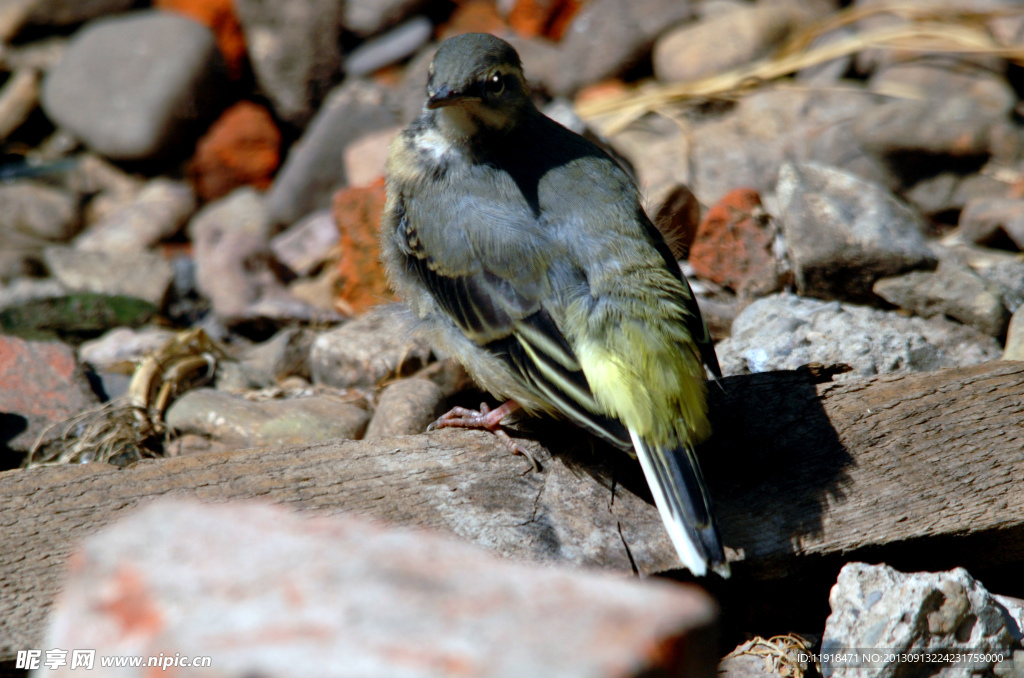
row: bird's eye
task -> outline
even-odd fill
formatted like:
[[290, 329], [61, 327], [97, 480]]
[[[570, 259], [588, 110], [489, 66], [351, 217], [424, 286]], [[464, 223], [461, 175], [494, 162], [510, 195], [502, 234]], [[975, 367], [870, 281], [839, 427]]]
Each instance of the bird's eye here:
[[489, 93], [497, 95], [502, 93], [505, 87], [504, 80], [500, 73], [496, 72], [489, 76], [485, 83], [485, 90]]

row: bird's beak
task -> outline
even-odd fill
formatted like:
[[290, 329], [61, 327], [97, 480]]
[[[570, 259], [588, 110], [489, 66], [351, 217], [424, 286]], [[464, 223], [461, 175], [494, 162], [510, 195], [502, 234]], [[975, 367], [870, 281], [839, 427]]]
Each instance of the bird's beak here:
[[435, 109], [450, 106], [469, 101], [479, 101], [479, 97], [468, 96], [461, 92], [453, 90], [446, 85], [443, 85], [428, 98], [426, 105], [428, 109]]

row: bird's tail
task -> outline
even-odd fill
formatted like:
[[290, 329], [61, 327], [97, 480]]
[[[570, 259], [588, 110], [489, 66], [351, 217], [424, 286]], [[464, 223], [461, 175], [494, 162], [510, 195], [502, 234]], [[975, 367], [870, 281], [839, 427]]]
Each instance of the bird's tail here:
[[705, 576], [709, 566], [725, 579], [731, 574], [710, 508], [708, 495], [698, 463], [691, 449], [685, 446], [675, 449], [661, 448], [643, 440], [630, 429], [632, 441], [657, 507], [667, 531], [683, 564], [696, 576]]

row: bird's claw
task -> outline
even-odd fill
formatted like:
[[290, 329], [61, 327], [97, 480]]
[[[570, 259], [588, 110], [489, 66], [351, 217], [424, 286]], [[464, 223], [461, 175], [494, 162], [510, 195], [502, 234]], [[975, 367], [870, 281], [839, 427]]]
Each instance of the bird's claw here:
[[533, 454], [524, 446], [513, 438], [501, 428], [500, 421], [506, 416], [520, 407], [514, 401], [510, 401], [492, 411], [486, 403], [481, 403], [479, 410], [474, 410], [462, 407], [455, 407], [428, 426], [427, 430], [432, 431], [444, 428], [471, 428], [487, 430], [495, 434], [513, 454], [525, 456], [530, 462], [534, 471], [539, 472], [540, 466]]

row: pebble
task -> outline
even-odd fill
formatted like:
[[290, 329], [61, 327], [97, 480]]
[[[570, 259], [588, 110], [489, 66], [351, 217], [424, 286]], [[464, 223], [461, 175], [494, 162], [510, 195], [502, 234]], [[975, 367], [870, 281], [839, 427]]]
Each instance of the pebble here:
[[286, 266], [295, 274], [303, 277], [308, 275], [319, 265], [329, 258], [339, 241], [338, 225], [331, 211], [326, 209], [312, 212], [292, 226], [270, 239], [269, 246], [277, 260]]
[[281, 286], [271, 268], [271, 255], [268, 245], [270, 222], [263, 197], [250, 188], [242, 188], [223, 198], [207, 205], [193, 218], [187, 229], [193, 243], [197, 289], [210, 300], [214, 313], [223, 318], [242, 316], [248, 307], [259, 299], [268, 289]]
[[290, 377], [298, 376], [308, 380], [310, 376], [310, 350], [317, 335], [310, 330], [292, 327], [282, 330], [266, 341], [251, 347], [240, 357], [240, 363], [269, 375], [278, 382]]
[[921, 216], [896, 198], [885, 188], [833, 167], [808, 163], [799, 165], [787, 164], [780, 172], [776, 192], [779, 208], [778, 216], [788, 256], [793, 268], [797, 290], [804, 295], [827, 299], [840, 299], [862, 303], [874, 303], [876, 298], [871, 288], [876, 279], [918, 269], [934, 268], [937, 262], [924, 237], [925, 224]]
[[691, 3], [674, 0], [591, 0], [576, 14], [560, 42], [558, 67], [548, 74], [547, 85], [552, 95], [570, 96], [586, 84], [617, 75], [627, 68], [636, 64], [645, 56], [655, 38], [667, 30], [692, 18], [693, 10]]
[[375, 35], [397, 24], [422, 5], [422, 0], [346, 0], [343, 8], [342, 23], [345, 28], [358, 36], [367, 37]]
[[654, 45], [653, 65], [656, 78], [662, 82], [685, 82], [722, 73], [765, 56], [775, 49], [793, 32], [814, 18], [803, 6], [796, 3], [763, 4], [753, 5], [738, 5], [731, 11], [723, 12], [696, 22], [688, 23], [661, 36]]
[[378, 398], [376, 409], [367, 429], [365, 439], [371, 439], [424, 433], [429, 425], [444, 412], [445, 398], [441, 388], [428, 379], [418, 378], [410, 378], [399, 380], [385, 387]]
[[23, 180], [7, 184], [0, 184], [0, 204], [3, 208], [0, 212], [0, 232], [15, 231], [34, 237], [51, 241], [61, 242], [69, 239], [77, 233], [80, 226], [77, 200], [75, 196], [66, 191], [29, 180]]
[[234, 7], [243, 29], [254, 74], [261, 89], [269, 98], [278, 117], [296, 126], [305, 126], [313, 116], [325, 92], [338, 80], [342, 56], [339, 38], [343, 4], [340, 0], [289, 0], [285, 2], [265, 2], [261, 0], [236, 0]]
[[1008, 327], [1005, 348], [1002, 357], [1003, 360], [1024, 361], [1024, 311], [1022, 311], [1023, 306], [1017, 309], [1012, 316]]
[[881, 160], [887, 160], [905, 182], [912, 183], [924, 176], [931, 176], [946, 168], [958, 168], [971, 158], [980, 165], [990, 154], [994, 143], [992, 131], [996, 121], [1006, 116], [1006, 111], [975, 97], [958, 96], [942, 99], [908, 100], [889, 101], [872, 107], [853, 121], [849, 131], [864, 150]]
[[47, 247], [43, 253], [44, 262], [52, 275], [70, 291], [131, 297], [143, 300], [159, 308], [163, 305], [174, 277], [173, 265], [155, 253], [142, 251], [126, 256], [118, 252], [80, 250], [69, 247]]
[[[165, 500], [139, 508], [76, 545], [62, 593], [51, 614], [42, 648], [93, 648], [99, 656], [116, 655], [126, 647], [166, 659], [212, 657], [218, 676], [289, 675], [429, 677], [443, 676], [543, 676], [628, 678], [643, 675], [714, 676], [716, 654], [706, 649], [715, 632], [719, 611], [712, 597], [698, 588], [656, 578], [641, 580], [510, 560], [450, 536], [395, 527], [351, 515], [318, 515], [254, 501], [215, 504]], [[279, 476], [250, 480], [271, 492], [295, 484], [303, 504], [316, 506], [322, 488], [306, 479], [318, 469], [299, 465]], [[367, 500], [389, 489], [374, 478], [364, 478]], [[204, 469], [210, 462], [195, 460], [197, 483], [216, 476]], [[122, 669], [124, 678], [142, 678], [144, 670]], [[212, 672], [206, 665], [187, 673]]]
[[894, 63], [879, 70], [870, 78], [868, 86], [873, 91], [903, 98], [924, 99], [937, 103], [944, 99], [965, 97], [976, 102], [983, 102], [985, 111], [1008, 113], [1015, 104], [1016, 98], [1013, 90], [1003, 75], [981, 68], [973, 67], [958, 60], [942, 60], [923, 58], [917, 60]]
[[136, 4], [134, 0], [29, 0], [28, 4], [29, 10], [26, 21], [31, 26], [69, 26], [81, 23], [107, 15], [126, 11]]
[[345, 60], [345, 72], [350, 77], [360, 77], [413, 55], [430, 40], [433, 32], [433, 25], [429, 19], [422, 15], [411, 19], [385, 33], [365, 42], [350, 53]]
[[0, 310], [37, 300], [64, 296], [69, 291], [58, 280], [51, 278], [18, 277], [11, 280], [6, 284], [0, 284]]
[[[829, 595], [831, 613], [826, 622], [821, 648], [822, 653], [832, 654], [855, 648], [900, 648], [900, 652], [920, 657], [933, 653], [1005, 654], [1016, 642], [1006, 622], [1006, 609], [962, 567], [944, 572], [901, 573], [886, 564], [872, 565], [855, 562], [844, 565]], [[861, 675], [865, 669], [851, 669], [840, 662], [822, 664], [822, 674], [825, 678]], [[896, 676], [908, 663], [882, 660], [881, 665], [871, 667], [880, 676]], [[995, 661], [982, 661], [972, 662], [971, 672], [991, 671]]]
[[411, 331], [415, 323], [403, 307], [382, 305], [332, 330], [322, 333], [315, 339], [310, 354], [310, 370], [313, 383], [342, 389], [357, 388], [374, 388], [386, 379], [414, 373], [430, 361], [430, 348], [422, 341], [413, 337]]
[[[58, 425], [46, 432], [49, 426], [63, 421], [97, 405], [98, 401], [90, 388], [84, 372], [76, 361], [74, 350], [63, 343], [50, 341], [25, 341], [19, 338], [0, 334], [0, 426], [3, 430], [4, 443], [7, 448], [20, 452], [27, 452], [42, 435], [44, 442], [53, 440], [65, 432]], [[11, 467], [9, 458], [2, 461], [5, 469]]]
[[674, 147], [678, 163], [687, 163], [692, 166], [692, 178], [687, 182], [703, 204], [713, 204], [734, 188], [746, 187], [765, 195], [774, 192], [780, 167], [785, 163], [813, 161], [835, 166], [890, 188], [898, 188], [901, 183], [884, 162], [866, 153], [853, 137], [849, 127], [862, 115], [872, 108], [875, 96], [851, 86], [844, 90], [816, 92], [769, 89], [746, 96], [730, 111], [694, 125], [688, 138], [692, 144], [688, 153], [680, 153], [680, 139]]
[[892, 373], [931, 371], [948, 367], [968, 366], [999, 358], [1002, 351], [996, 340], [964, 325], [940, 318], [923, 319], [836, 301], [827, 302], [780, 293], [754, 301], [734, 319], [731, 336], [718, 344], [716, 348], [724, 374], [740, 374], [778, 370], [792, 370], [815, 361], [826, 365], [850, 364], [854, 371], [835, 377], [838, 380]]
[[401, 127], [390, 127], [377, 131], [371, 132], [353, 141], [344, 148], [343, 155], [344, 170], [348, 181], [348, 185], [354, 187], [362, 187], [370, 185], [384, 178], [386, 161], [391, 143], [401, 131]]
[[337, 398], [316, 395], [298, 398], [255, 401], [219, 390], [202, 388], [187, 392], [172, 403], [165, 415], [166, 423], [180, 434], [204, 435], [216, 442], [236, 448], [289, 445], [336, 439], [357, 439], [361, 437], [370, 418], [366, 410]]
[[80, 250], [107, 252], [142, 252], [177, 234], [195, 210], [196, 198], [192, 188], [186, 183], [165, 178], [157, 178], [149, 181], [140, 189], [131, 201], [112, 209], [100, 220], [90, 225], [74, 240], [74, 246]]
[[959, 225], [959, 237], [962, 241], [982, 245], [988, 245], [1009, 239], [1018, 249], [1024, 249], [1024, 199], [1000, 198], [983, 198], [968, 202], [960, 216]]
[[171, 330], [155, 327], [135, 329], [120, 327], [109, 331], [98, 338], [84, 343], [78, 348], [78, 356], [80, 361], [88, 364], [97, 370], [114, 372], [131, 373], [138, 362], [148, 355], [158, 351], [177, 335]]
[[[284, 162], [267, 196], [267, 205], [273, 223], [289, 225], [317, 209], [329, 208], [335, 191], [348, 183], [343, 162], [344, 149], [348, 144], [370, 132], [393, 126], [396, 122], [388, 91], [380, 85], [360, 80], [353, 80], [332, 91]], [[421, 89], [421, 104], [424, 96]]]
[[214, 113], [224, 92], [224, 67], [212, 33], [203, 25], [175, 14], [155, 11], [142, 11], [92, 22], [75, 34], [61, 62], [50, 71], [43, 84], [42, 105], [47, 115], [59, 125], [65, 127], [100, 154], [115, 160], [146, 160], [171, 155], [188, 147]]
[[887, 301], [920, 317], [947, 316], [972, 327], [985, 334], [998, 338], [1004, 336], [1011, 315], [1003, 305], [1001, 289], [987, 282], [968, 267], [943, 260], [936, 271], [916, 271], [899, 276], [879, 279], [873, 286], [874, 292]]

